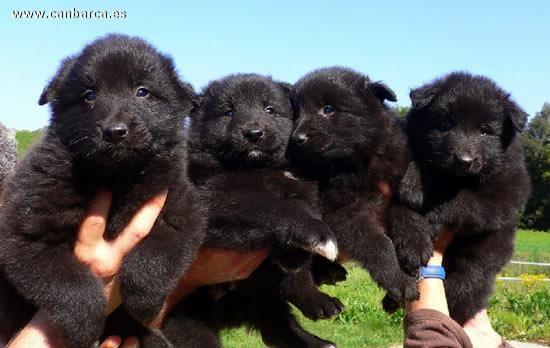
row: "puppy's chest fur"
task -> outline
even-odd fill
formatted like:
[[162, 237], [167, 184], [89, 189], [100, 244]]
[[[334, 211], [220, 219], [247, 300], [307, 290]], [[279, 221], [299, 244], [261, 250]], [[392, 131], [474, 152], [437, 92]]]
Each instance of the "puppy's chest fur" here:
[[[128, 175], [92, 179], [83, 177], [75, 178], [76, 190], [83, 195], [85, 201], [89, 201], [98, 189], [106, 189], [112, 192], [112, 199], [106, 231], [106, 238], [114, 238], [130, 221], [137, 209], [155, 194], [159, 193], [163, 190], [167, 190], [172, 194], [179, 194], [174, 191], [180, 191], [186, 184], [184, 176], [184, 170], [179, 163], [183, 163], [183, 156], [172, 156], [171, 160], [161, 159], [153, 160], [138, 171]], [[171, 199], [166, 204], [168, 209], [163, 209], [160, 219], [167, 211], [171, 211], [178, 207], [169, 207]]]
[[[425, 168], [420, 168], [416, 163], [411, 166], [414, 173], [408, 172], [401, 186], [399, 195], [407, 196], [406, 200], [410, 202], [434, 224], [450, 226], [458, 229], [458, 233], [465, 236], [480, 233], [485, 231], [498, 229], [506, 225], [511, 225], [515, 224], [519, 211], [524, 205], [524, 190], [527, 184], [527, 176], [521, 166], [511, 168], [511, 173], [503, 171], [490, 180], [483, 182], [478, 178], [460, 178], [434, 172]], [[411, 180], [420, 182], [421, 190], [411, 190], [415, 185], [411, 184]], [[417, 176], [413, 180], [412, 176]]]
[[[209, 219], [210, 222], [222, 218], [241, 214], [255, 214], [255, 208], [272, 206], [274, 210], [287, 200], [299, 200], [309, 203], [307, 206], [311, 207], [310, 215], [319, 217], [319, 200], [317, 183], [304, 181], [297, 177], [285, 168], [280, 169], [265, 169], [224, 171], [203, 179], [198, 184], [198, 188], [201, 195], [207, 202]], [[243, 229], [248, 227], [243, 225]]]
[[366, 172], [359, 172], [355, 173], [343, 173], [320, 183], [320, 187], [321, 203], [324, 216], [329, 215], [333, 212], [340, 209], [354, 207], [358, 210], [364, 209], [365, 203], [371, 208], [380, 205], [382, 201], [381, 196], [378, 192], [374, 190], [374, 186], [368, 181]]
[[[9, 224], [20, 225], [13, 231], [20, 231], [29, 237], [70, 244], [74, 243], [78, 226], [82, 220], [94, 196], [102, 189], [112, 191], [112, 199], [106, 231], [107, 238], [113, 238], [126, 226], [135, 212], [145, 201], [161, 191], [183, 185], [183, 169], [178, 165], [161, 159], [153, 160], [134, 173], [126, 172], [122, 167], [119, 171], [112, 169], [109, 174], [104, 170], [98, 170], [92, 166], [76, 161], [66, 149], [54, 137], [48, 137], [31, 152], [21, 165], [21, 169], [10, 190], [10, 198], [6, 205], [4, 216], [16, 217]], [[180, 157], [180, 153], [176, 152], [169, 157], [174, 160]]]

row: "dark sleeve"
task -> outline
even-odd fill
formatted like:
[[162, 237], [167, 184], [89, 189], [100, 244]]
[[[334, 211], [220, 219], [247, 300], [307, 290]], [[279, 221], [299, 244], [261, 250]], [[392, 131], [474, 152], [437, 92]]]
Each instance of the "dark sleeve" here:
[[444, 314], [438, 311], [430, 309], [418, 309], [407, 314], [404, 320], [404, 330], [405, 336], [404, 343], [404, 347], [458, 347], [456, 348], [464, 347], [469, 348], [473, 347], [467, 335], [460, 325]]

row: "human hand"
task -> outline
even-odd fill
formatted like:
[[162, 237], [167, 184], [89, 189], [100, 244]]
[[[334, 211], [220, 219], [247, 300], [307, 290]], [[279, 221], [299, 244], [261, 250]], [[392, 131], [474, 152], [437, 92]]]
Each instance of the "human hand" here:
[[428, 265], [442, 265], [444, 254], [447, 247], [451, 242], [456, 234], [456, 230], [449, 227], [444, 227], [439, 237], [433, 244], [433, 253], [432, 257], [428, 260]]
[[107, 305], [106, 314], [109, 314], [120, 305], [121, 301], [118, 289], [119, 285], [116, 275], [121, 267], [123, 257], [147, 235], [153, 226], [165, 202], [167, 195], [166, 191], [161, 192], [150, 199], [138, 209], [128, 225], [121, 231], [115, 239], [109, 241], [104, 239], [104, 234], [111, 204], [112, 194], [101, 190], [93, 199], [79, 229], [74, 249], [75, 256], [83, 263], [87, 265], [94, 274], [103, 281]]
[[139, 347], [139, 341], [138, 339], [134, 337], [130, 337], [126, 338], [123, 340], [118, 336], [109, 336], [100, 344], [99, 348], [135, 348]]
[[168, 298], [159, 316], [151, 323], [150, 327], [159, 327], [163, 321], [173, 308], [185, 297], [198, 288], [205, 285], [222, 283], [245, 279], [262, 263], [269, 253], [268, 249], [246, 252], [206, 247], [202, 247], [199, 251], [197, 257], [176, 288]]
[[[91, 271], [105, 283], [104, 290], [108, 305], [106, 311], [106, 315], [113, 311], [120, 303], [120, 299], [116, 275], [121, 265], [123, 257], [148, 234], [163, 206], [168, 192], [163, 192], [153, 197], [140, 208], [126, 227], [114, 240], [108, 241], [103, 238], [106, 225], [112, 197], [111, 193], [103, 191], [97, 194], [92, 201], [84, 219], [79, 228], [74, 249], [75, 256], [83, 263], [89, 266]], [[57, 329], [51, 325], [46, 314], [42, 310], [38, 310], [32, 320], [18, 334], [9, 344], [9, 348], [24, 347], [58, 347], [63, 346]], [[132, 347], [137, 346], [135, 338], [127, 338], [123, 343], [120, 338], [110, 337], [102, 344], [102, 348], [119, 347], [121, 342], [123, 347]]]
[[[419, 300], [408, 302], [406, 305], [407, 312], [424, 308], [437, 310], [449, 316], [448, 306], [443, 282], [441, 279], [433, 278], [429, 278], [427, 279], [422, 279], [418, 284], [420, 295]], [[447, 247], [454, 237], [456, 231], [448, 227], [444, 227], [438, 239], [434, 243], [433, 253], [427, 264], [434, 266], [441, 266], [443, 261], [444, 254]]]

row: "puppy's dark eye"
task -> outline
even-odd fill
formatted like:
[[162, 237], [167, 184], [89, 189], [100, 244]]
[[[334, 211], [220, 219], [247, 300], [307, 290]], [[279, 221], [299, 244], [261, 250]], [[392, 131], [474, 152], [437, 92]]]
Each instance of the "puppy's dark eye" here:
[[321, 111], [321, 113], [327, 116], [329, 116], [335, 113], [335, 110], [333, 106], [329, 105], [326, 105], [322, 107], [320, 111]]
[[268, 105], [265, 109], [265, 112], [269, 114], [273, 114], [274, 113], [274, 109], [271, 105], [269, 107]]
[[482, 126], [480, 129], [480, 134], [483, 135], [492, 135], [493, 133], [492, 129], [488, 126]]
[[443, 132], [446, 132], [450, 130], [454, 127], [454, 122], [451, 120], [447, 120], [439, 124], [438, 129]]
[[234, 112], [235, 114], [234, 110], [230, 110], [232, 109], [228, 110], [224, 113], [225, 116], [229, 116], [230, 117], [234, 116]]
[[83, 94], [83, 99], [87, 102], [92, 102], [96, 100], [96, 93], [90, 89]]
[[143, 87], [141, 87], [137, 89], [136, 94], [137, 97], [147, 97], [145, 96], [149, 95], [149, 90]]

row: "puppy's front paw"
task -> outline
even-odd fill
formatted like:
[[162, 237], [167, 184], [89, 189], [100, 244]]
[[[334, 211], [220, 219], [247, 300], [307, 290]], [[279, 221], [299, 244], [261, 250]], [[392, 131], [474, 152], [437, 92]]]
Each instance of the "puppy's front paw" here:
[[337, 298], [324, 294], [326, 297], [320, 304], [315, 316], [309, 316], [309, 318], [314, 320], [323, 319], [328, 319], [333, 318], [337, 316], [344, 311], [345, 307], [344, 304]]
[[323, 221], [312, 219], [311, 220], [296, 228], [292, 231], [288, 240], [289, 244], [312, 252], [313, 253], [323, 256], [332, 261], [334, 261], [338, 254], [338, 250], [335, 237], [329, 227]]
[[398, 283], [397, 281], [398, 286], [391, 287], [387, 289], [389, 296], [399, 304], [403, 303], [404, 301], [408, 301], [415, 300], [419, 298], [419, 293], [416, 281], [413, 277], [403, 277]]
[[347, 276], [347, 270], [341, 265], [337, 262], [331, 262], [327, 261], [323, 265], [317, 266], [314, 262], [312, 272], [314, 279], [315, 285], [328, 284], [333, 285], [339, 282], [346, 280]]
[[396, 252], [400, 265], [405, 272], [410, 275], [416, 275], [420, 267], [426, 264], [432, 255], [433, 251], [432, 244], [428, 236], [416, 236], [417, 238], [398, 239], [394, 243]]
[[401, 307], [400, 303], [396, 301], [387, 294], [386, 294], [382, 300], [382, 307], [384, 311], [390, 314], [394, 313], [395, 312]]
[[304, 301], [298, 304], [296, 304], [298, 308], [306, 317], [312, 320], [327, 319], [333, 318], [339, 315], [343, 311], [345, 307], [341, 301], [337, 298], [328, 295], [319, 291], [313, 293], [311, 297]]
[[154, 279], [147, 281], [136, 272], [128, 272], [123, 269], [119, 274], [120, 282], [120, 292], [123, 304], [128, 313], [138, 321], [144, 325], [150, 323], [160, 311], [164, 302], [166, 296], [164, 291], [156, 284]]
[[336, 259], [338, 255], [338, 249], [335, 241], [333, 240], [329, 240], [327, 241], [318, 243], [311, 248], [311, 251], [325, 257], [330, 260], [332, 261], [336, 260]]

